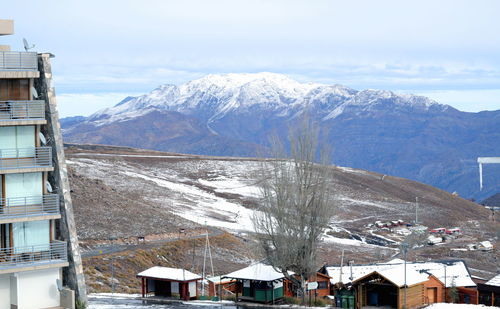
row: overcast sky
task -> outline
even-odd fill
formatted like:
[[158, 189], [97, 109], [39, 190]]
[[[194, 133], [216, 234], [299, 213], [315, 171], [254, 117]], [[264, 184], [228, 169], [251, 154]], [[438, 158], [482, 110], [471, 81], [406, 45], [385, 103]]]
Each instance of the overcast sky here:
[[464, 111], [495, 110], [500, 108], [500, 1], [460, 0], [377, 1], [253, 0], [203, 0], [161, 1], [143, 0], [27, 1], [17, 0], [1, 6], [0, 18], [15, 19], [15, 36], [0, 37], [0, 44], [10, 44], [14, 50], [21, 50], [23, 36], [35, 45], [38, 52], [50, 51], [54, 54], [53, 69], [61, 116], [88, 115], [98, 109], [115, 104], [125, 96], [146, 93], [161, 84], [170, 83], [179, 84], [210, 73], [253, 72], [267, 71], [286, 74], [298, 80], [342, 84], [357, 89], [385, 89], [405, 93], [423, 94]]

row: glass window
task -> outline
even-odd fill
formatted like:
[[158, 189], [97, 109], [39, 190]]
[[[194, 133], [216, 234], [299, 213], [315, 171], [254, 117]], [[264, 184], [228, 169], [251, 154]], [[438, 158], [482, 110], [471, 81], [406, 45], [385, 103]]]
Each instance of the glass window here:
[[[25, 157], [34, 157], [35, 137], [35, 126], [8, 126], [6, 127], [0, 127], [0, 150], [5, 149], [10, 150], [0, 156], [0, 157], [4, 158]], [[13, 149], [20, 149], [18, 156]]]
[[16, 139], [17, 141], [16, 134], [16, 127], [12, 126], [8, 126], [6, 127], [0, 127], [0, 148], [3, 149], [11, 149], [16, 148]]
[[34, 221], [28, 222], [12, 223], [14, 250], [15, 253], [20, 253], [42, 251], [49, 250], [50, 246], [50, 224], [48, 220], [41, 221]]
[[8, 200], [8, 206], [23, 205], [27, 202], [22, 198], [30, 197], [29, 202], [31, 204], [41, 204], [42, 200], [43, 190], [43, 180], [42, 173], [18, 173], [14, 174], [5, 174], [5, 196]]

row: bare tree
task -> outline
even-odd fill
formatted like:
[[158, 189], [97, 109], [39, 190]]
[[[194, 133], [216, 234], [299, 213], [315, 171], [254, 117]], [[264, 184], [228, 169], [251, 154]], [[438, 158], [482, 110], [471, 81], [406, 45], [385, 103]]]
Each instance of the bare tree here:
[[[325, 147], [319, 147], [319, 129], [305, 117], [302, 126], [294, 130], [290, 130], [289, 139], [290, 152], [286, 151], [284, 143], [277, 137], [272, 138], [272, 159], [264, 162], [261, 169], [262, 177], [261, 185], [262, 203], [253, 219], [258, 241], [269, 263], [293, 282], [303, 298], [305, 294], [305, 282], [316, 270], [316, 259], [317, 245], [330, 221], [334, 206], [330, 203], [331, 191], [330, 181], [332, 168], [328, 166], [329, 160], [328, 152]], [[288, 272], [293, 272], [296, 276], [291, 276]]]

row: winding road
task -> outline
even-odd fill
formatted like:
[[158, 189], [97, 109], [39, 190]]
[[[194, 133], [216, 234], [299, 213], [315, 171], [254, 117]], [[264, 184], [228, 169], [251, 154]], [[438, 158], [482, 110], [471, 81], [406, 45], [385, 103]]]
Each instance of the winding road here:
[[[145, 242], [137, 244], [109, 244], [96, 246], [90, 249], [80, 249], [82, 258], [88, 258], [97, 256], [102, 255], [118, 253], [126, 251], [141, 249], [150, 249], [158, 247], [160, 245], [181, 240], [196, 239], [200, 239], [206, 237], [206, 234], [200, 234], [188, 236], [180, 237], [150, 241]], [[213, 227], [206, 227], [210, 231], [208, 235], [210, 237], [214, 237], [221, 236], [225, 232], [221, 230]]]

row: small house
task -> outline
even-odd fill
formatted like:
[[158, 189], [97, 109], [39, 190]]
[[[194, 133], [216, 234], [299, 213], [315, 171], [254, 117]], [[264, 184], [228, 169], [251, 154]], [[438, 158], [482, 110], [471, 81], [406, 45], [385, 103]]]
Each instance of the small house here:
[[261, 263], [257, 263], [223, 276], [222, 278], [232, 279], [237, 281], [238, 287], [236, 291], [236, 296], [238, 301], [247, 301], [265, 303], [271, 303], [284, 297], [285, 293], [285, 284], [284, 286], [285, 277], [282, 273], [275, 270], [272, 266]]
[[[442, 260], [444, 261], [424, 262], [407, 262], [406, 267], [407, 273], [416, 272], [428, 277], [421, 287], [423, 289], [421, 294], [426, 304], [444, 301], [444, 297], [452, 288], [456, 288], [458, 296], [458, 302], [465, 303], [475, 303], [477, 298], [475, 294], [476, 283], [472, 279], [465, 263], [459, 260]], [[355, 308], [354, 304], [359, 302], [355, 289], [353, 288], [354, 282], [376, 271], [380, 275], [382, 271], [394, 269], [399, 269], [401, 278], [404, 273], [404, 261], [399, 259], [394, 259], [386, 263], [364, 264], [360, 265], [338, 266], [323, 266], [319, 271], [331, 277], [332, 295], [335, 295], [336, 299], [337, 307]], [[387, 278], [383, 280], [391, 280], [391, 278]], [[393, 293], [397, 288], [393, 287]], [[393, 305], [396, 304], [393, 300]]]
[[222, 276], [216, 276], [214, 277], [207, 278], [208, 284], [208, 293], [211, 298], [215, 296], [221, 297], [224, 296], [231, 295], [236, 293], [238, 288], [237, 280], [229, 278], [222, 278]]
[[[308, 297], [315, 298], [315, 297], [319, 298], [323, 298], [330, 295], [331, 286], [330, 281], [330, 277], [320, 272], [317, 272], [311, 276], [310, 276], [306, 282], [307, 289], [307, 293]], [[291, 297], [298, 297], [297, 289], [289, 279], [285, 279], [285, 295]]]
[[141, 279], [141, 285], [142, 297], [146, 297], [149, 295], [165, 297], [172, 297], [187, 300], [199, 297], [198, 296], [198, 291], [199, 283], [202, 279], [202, 277], [198, 275], [183, 269], [156, 266], [143, 271], [136, 276]]
[[500, 273], [488, 281], [484, 283], [478, 283], [477, 287], [478, 295], [478, 303], [483, 305], [500, 307]]

